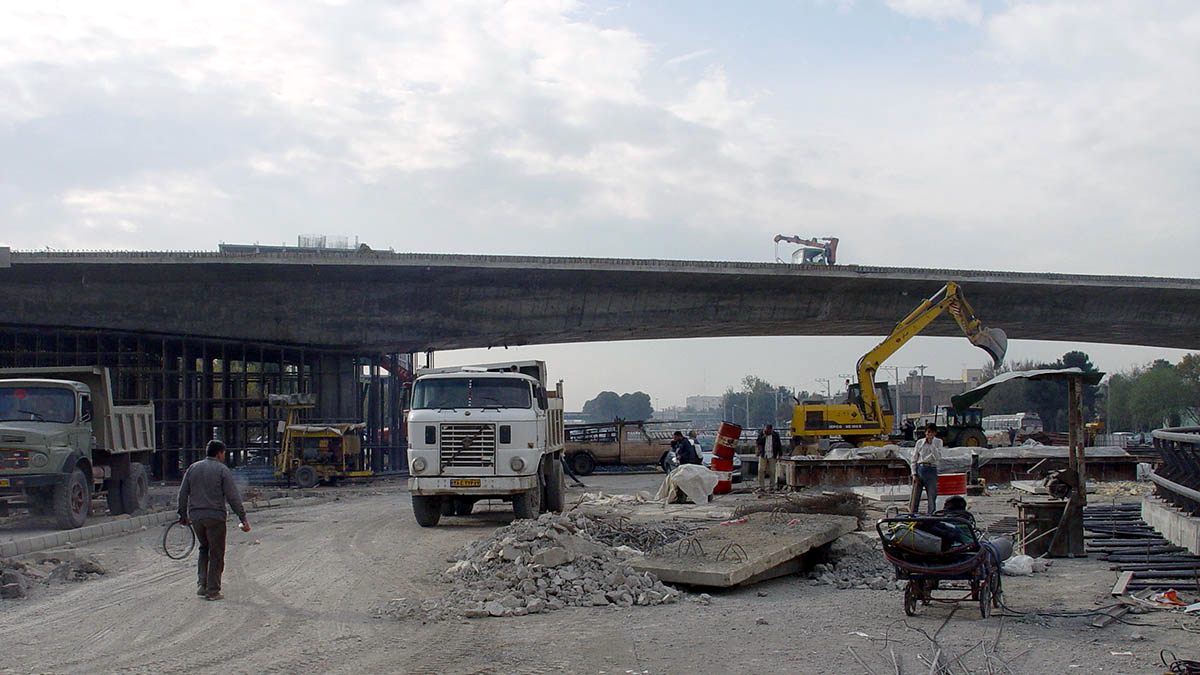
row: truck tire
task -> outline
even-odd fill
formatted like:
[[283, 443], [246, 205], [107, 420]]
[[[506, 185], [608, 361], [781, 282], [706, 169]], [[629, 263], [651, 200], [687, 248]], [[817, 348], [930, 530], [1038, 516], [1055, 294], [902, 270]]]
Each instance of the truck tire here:
[[672, 469], [670, 461], [670, 457], [669, 453], [664, 453], [659, 461], [659, 468], [665, 473], [670, 473]]
[[987, 442], [986, 436], [980, 431], [976, 429], [969, 429], [961, 432], [958, 437], [957, 442], [957, 447], [987, 447]]
[[565, 506], [565, 481], [561, 462], [554, 456], [549, 456], [544, 461], [548, 469], [545, 490], [544, 507], [546, 511], [562, 512]]
[[592, 474], [595, 468], [596, 464], [594, 457], [589, 453], [585, 451], [580, 451], [573, 454], [569, 459], [570, 465], [573, 472], [579, 476], [587, 476]]
[[111, 515], [120, 515], [126, 513], [124, 503], [123, 495], [124, 485], [122, 481], [117, 479], [108, 479], [104, 481], [105, 496], [108, 508]]
[[129, 476], [121, 480], [120, 495], [123, 508], [123, 513], [134, 514], [146, 509], [149, 503], [148, 476], [145, 465], [137, 462], [131, 463]]
[[513, 502], [514, 513], [517, 519], [537, 519], [542, 510], [544, 483], [540, 470], [536, 475], [538, 484], [533, 488], [515, 496]]
[[296, 483], [299, 488], [306, 489], [314, 487], [318, 481], [318, 476], [316, 471], [312, 466], [306, 465], [299, 465], [294, 472], [294, 478]]
[[77, 468], [69, 474], [66, 480], [54, 488], [53, 499], [53, 511], [59, 529], [74, 529], [83, 525], [90, 511], [91, 487], [88, 479], [83, 470]]
[[440, 520], [443, 500], [439, 497], [420, 495], [412, 495], [412, 506], [415, 518], [418, 524], [423, 527], [433, 527], [437, 525]]

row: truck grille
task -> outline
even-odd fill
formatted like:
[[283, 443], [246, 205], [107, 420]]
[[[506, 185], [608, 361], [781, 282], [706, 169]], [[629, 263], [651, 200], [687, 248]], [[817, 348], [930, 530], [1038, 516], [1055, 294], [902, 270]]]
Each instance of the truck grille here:
[[494, 465], [496, 442], [496, 434], [494, 425], [486, 424], [441, 424], [440, 429], [440, 439], [439, 446], [441, 467], [490, 467]]
[[6, 450], [0, 449], [0, 469], [20, 469], [28, 467], [30, 454], [28, 451], [20, 450]]
[[6, 434], [0, 434], [0, 442], [9, 443], [22, 443], [26, 442], [26, 437], [22, 435]]

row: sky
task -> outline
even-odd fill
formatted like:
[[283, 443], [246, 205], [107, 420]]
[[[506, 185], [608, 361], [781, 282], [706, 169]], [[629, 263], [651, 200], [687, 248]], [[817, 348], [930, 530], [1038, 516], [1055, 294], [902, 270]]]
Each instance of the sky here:
[[[1196, 278], [1200, 204], [1200, 5], [1190, 0], [791, 0], [787, 2], [514, 0], [103, 2], [0, 4], [0, 243], [21, 250], [213, 250], [220, 243], [294, 244], [301, 233], [335, 234], [394, 251], [773, 262], [775, 234], [840, 237], [839, 261], [851, 264]], [[878, 339], [797, 337], [648, 341], [440, 353], [437, 364], [544, 357], [573, 409], [602, 390], [648, 392], [659, 406], [678, 405], [690, 394], [719, 394], [748, 374], [810, 391], [841, 378]], [[960, 338], [917, 338], [888, 362], [950, 379], [987, 358]], [[1179, 359], [1178, 350], [1023, 341], [1010, 345], [1009, 358], [1053, 360], [1069, 349], [1086, 350], [1101, 369], [1120, 371], [1156, 358]]]

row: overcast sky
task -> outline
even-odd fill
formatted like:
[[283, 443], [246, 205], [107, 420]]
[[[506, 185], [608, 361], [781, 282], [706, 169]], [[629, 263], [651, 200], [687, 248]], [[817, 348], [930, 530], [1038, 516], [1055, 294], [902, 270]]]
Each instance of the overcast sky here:
[[[1192, 0], [881, 0], [574, 2], [567, 0], [356, 2], [108, 2], [5, 3], [0, 10], [0, 243], [20, 249], [213, 249], [221, 242], [294, 243], [301, 232], [346, 235], [383, 250], [433, 252], [773, 261], [775, 233], [839, 237], [839, 261], [858, 264], [1194, 277], [1200, 242], [1200, 5]], [[438, 355], [438, 364], [513, 356], [546, 358], [575, 409], [601, 389], [647, 392], [665, 407], [691, 394], [719, 393], [748, 373], [808, 390], [850, 371], [874, 338], [762, 338], [554, 346]], [[987, 359], [964, 340], [923, 338], [902, 349], [889, 363], [950, 377]], [[1053, 360], [1069, 349], [1084, 348], [1103, 369], [1118, 370], [1178, 351], [1061, 343], [1015, 342], [1009, 357]]]

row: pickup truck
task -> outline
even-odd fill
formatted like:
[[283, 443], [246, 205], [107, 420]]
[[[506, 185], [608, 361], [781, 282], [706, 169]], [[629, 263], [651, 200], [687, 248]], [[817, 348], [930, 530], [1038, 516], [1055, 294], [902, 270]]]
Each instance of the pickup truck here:
[[671, 448], [671, 432], [646, 429], [646, 422], [617, 420], [610, 422], [566, 425], [565, 457], [572, 472], [577, 475], [584, 476], [591, 474], [597, 465], [656, 465], [669, 472], [669, 452]]

